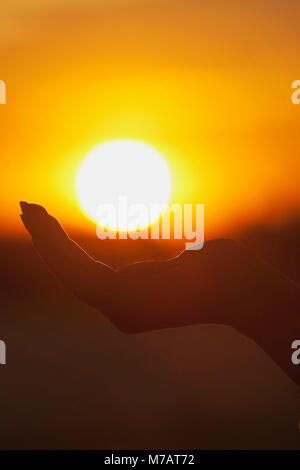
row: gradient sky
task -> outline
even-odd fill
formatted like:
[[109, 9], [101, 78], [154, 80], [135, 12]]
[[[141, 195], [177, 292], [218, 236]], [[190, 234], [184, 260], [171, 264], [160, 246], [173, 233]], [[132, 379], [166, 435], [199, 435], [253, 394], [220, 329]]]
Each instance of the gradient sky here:
[[300, 5], [299, 0], [271, 1], [124, 0], [76, 1], [17, 0], [1, 6], [0, 25], [0, 79], [7, 83], [7, 105], [0, 105], [1, 208], [4, 224], [2, 234], [25, 233], [18, 219], [20, 199], [43, 204], [67, 226], [94, 232], [94, 226], [81, 212], [76, 201], [74, 178], [79, 164], [90, 148], [103, 141], [121, 138], [141, 139], [157, 147], [166, 157], [172, 176], [172, 202], [205, 203], [205, 219], [208, 232], [219, 235], [235, 228], [283, 217], [300, 209], [299, 171], [300, 167], [300, 105], [296, 106], [291, 103], [291, 82], [300, 78], [299, 31]]

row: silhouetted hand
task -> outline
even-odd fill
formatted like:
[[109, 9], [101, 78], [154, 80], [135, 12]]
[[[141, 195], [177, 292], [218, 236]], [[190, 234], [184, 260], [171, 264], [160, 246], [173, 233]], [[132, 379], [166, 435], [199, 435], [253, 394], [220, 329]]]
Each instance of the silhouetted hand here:
[[20, 205], [22, 212], [20, 216], [26, 228], [33, 238], [39, 239], [46, 239], [49, 241], [53, 239], [53, 237], [55, 241], [64, 237], [67, 238], [67, 234], [66, 234], [61, 226], [58, 222], [54, 217], [49, 215], [45, 208], [40, 205], [34, 204], [29, 204], [25, 202], [21, 201]]
[[196, 324], [213, 323], [228, 325], [252, 338], [299, 384], [299, 371], [291, 362], [291, 343], [300, 336], [299, 327], [300, 298], [298, 288], [281, 273], [249, 252], [241, 245], [231, 240], [221, 239], [206, 242], [203, 249], [198, 251], [184, 251], [177, 257], [167, 261], [153, 261], [136, 263], [117, 271], [102, 263], [91, 258], [75, 243], [69, 238], [60, 225], [44, 208], [38, 205], [21, 202], [22, 221], [31, 235], [35, 246], [49, 267], [70, 290], [81, 299], [104, 313], [118, 328], [127, 333], [131, 333]]

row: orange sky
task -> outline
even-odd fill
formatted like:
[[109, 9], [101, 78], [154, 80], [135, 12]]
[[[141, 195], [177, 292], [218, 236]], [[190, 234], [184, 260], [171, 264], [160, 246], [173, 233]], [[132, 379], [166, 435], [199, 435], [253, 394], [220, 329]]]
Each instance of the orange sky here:
[[257, 1], [135, 0], [75, 1], [17, 0], [1, 7], [0, 26], [0, 78], [7, 84], [7, 105], [0, 105], [1, 207], [3, 221], [2, 234], [25, 233], [18, 219], [20, 199], [43, 204], [68, 227], [81, 228], [94, 233], [94, 226], [81, 212], [76, 201], [74, 178], [82, 158], [93, 146], [103, 141], [120, 138], [141, 139], [153, 145], [165, 155], [172, 175], [172, 202], [191, 203], [204, 203], [206, 227], [210, 233], [220, 234], [235, 227], [272, 219], [300, 208], [300, 190], [299, 179], [300, 107], [291, 103], [291, 82], [300, 78], [299, 33], [300, 4], [297, 0], [277, 1]]

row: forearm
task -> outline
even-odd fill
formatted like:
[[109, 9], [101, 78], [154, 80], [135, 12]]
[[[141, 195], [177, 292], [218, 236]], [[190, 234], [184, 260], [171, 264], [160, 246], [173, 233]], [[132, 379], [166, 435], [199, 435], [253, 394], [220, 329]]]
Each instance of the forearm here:
[[[273, 291], [273, 299], [270, 304], [266, 303], [258, 316], [254, 315], [251, 325], [245, 326], [241, 331], [255, 341], [290, 378], [300, 386], [300, 365], [295, 364], [292, 357], [296, 351], [293, 348], [293, 344], [296, 340], [300, 340], [300, 301], [299, 290], [292, 282], [287, 285], [283, 286], [281, 291], [279, 285], [277, 291]], [[296, 357], [300, 358], [300, 354]]]
[[299, 316], [293, 315], [295, 314], [289, 315], [286, 310], [283, 314], [281, 322], [274, 322], [255, 332], [253, 336], [254, 341], [259, 344], [262, 348], [289, 377], [300, 386], [300, 364], [298, 365], [293, 363], [292, 356], [295, 351], [292, 346], [295, 341], [300, 339]]

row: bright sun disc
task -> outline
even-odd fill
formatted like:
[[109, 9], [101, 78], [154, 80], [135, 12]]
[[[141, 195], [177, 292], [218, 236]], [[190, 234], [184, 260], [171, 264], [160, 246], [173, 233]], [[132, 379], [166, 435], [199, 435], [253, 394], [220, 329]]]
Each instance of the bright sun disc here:
[[[87, 155], [80, 166], [77, 176], [76, 183], [77, 196], [83, 212], [91, 219], [97, 223], [112, 230], [132, 230], [145, 227], [158, 218], [169, 199], [171, 186], [169, 170], [165, 161], [161, 154], [151, 146], [142, 142], [127, 140], [117, 140], [101, 144], [92, 149]], [[112, 205], [116, 210], [118, 217], [116, 222], [109, 221], [98, 208], [107, 205]], [[141, 205], [146, 208], [144, 215], [140, 213], [138, 219], [134, 215], [134, 208]], [[125, 200], [127, 207], [123, 208]]]

